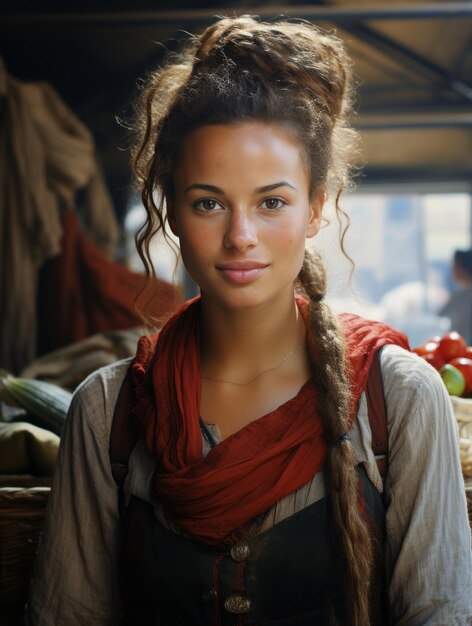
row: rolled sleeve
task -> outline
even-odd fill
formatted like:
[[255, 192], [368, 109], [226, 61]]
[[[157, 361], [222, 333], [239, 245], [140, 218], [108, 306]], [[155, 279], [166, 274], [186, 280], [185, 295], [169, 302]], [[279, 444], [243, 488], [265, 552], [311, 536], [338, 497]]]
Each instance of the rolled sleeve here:
[[450, 401], [443, 383], [435, 370], [420, 358], [396, 347], [389, 347], [381, 357], [388, 413], [389, 441], [389, 470], [385, 487], [387, 510], [386, 570], [389, 587], [390, 621], [398, 626], [442, 625], [453, 626], [466, 626], [472, 624], [472, 568], [471, 537], [467, 514], [464, 486], [459, 459], [457, 429]]

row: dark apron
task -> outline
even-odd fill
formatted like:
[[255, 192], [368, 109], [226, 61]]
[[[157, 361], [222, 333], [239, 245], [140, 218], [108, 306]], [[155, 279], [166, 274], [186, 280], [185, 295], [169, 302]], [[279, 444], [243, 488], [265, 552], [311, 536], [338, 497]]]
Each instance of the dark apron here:
[[[347, 625], [344, 585], [344, 566], [334, 538], [327, 496], [261, 533], [242, 539], [230, 549], [218, 549], [168, 531], [157, 521], [152, 505], [133, 497], [126, 511], [122, 576], [123, 626], [242, 626], [248, 625], [281, 626], [319, 626], [331, 624]], [[380, 496], [361, 468], [359, 473], [365, 501], [365, 511], [376, 547], [376, 561], [372, 584], [372, 600], [375, 615], [374, 624], [386, 624], [382, 561], [385, 514]]]

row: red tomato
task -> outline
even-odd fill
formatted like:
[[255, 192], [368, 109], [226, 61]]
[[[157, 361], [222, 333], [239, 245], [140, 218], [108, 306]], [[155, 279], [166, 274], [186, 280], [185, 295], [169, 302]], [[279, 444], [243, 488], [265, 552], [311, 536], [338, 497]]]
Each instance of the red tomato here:
[[464, 356], [467, 346], [465, 339], [460, 334], [455, 331], [451, 331], [443, 336], [440, 341], [437, 349], [443, 358], [448, 362], [455, 358]]
[[429, 353], [435, 353], [438, 347], [439, 343], [434, 341], [428, 341], [413, 349], [411, 350], [420, 356], [423, 356]]
[[472, 359], [464, 357], [458, 357], [450, 361], [450, 365], [452, 365], [462, 372], [465, 380], [465, 388], [464, 393], [470, 393], [472, 390]]
[[439, 371], [446, 363], [442, 356], [437, 351], [425, 353], [422, 358], [432, 365], [435, 369]]
[[464, 356], [464, 357], [472, 359], [472, 346], [467, 346]]

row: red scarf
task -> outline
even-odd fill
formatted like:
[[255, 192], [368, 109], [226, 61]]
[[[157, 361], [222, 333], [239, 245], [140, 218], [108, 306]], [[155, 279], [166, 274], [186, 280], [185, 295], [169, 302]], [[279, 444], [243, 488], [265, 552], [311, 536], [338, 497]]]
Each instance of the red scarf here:
[[[199, 297], [184, 304], [171, 318], [157, 336], [142, 337], [131, 369], [138, 399], [134, 412], [137, 417], [148, 448], [158, 461], [153, 481], [154, 496], [163, 506], [168, 518], [202, 541], [215, 545], [227, 539], [276, 502], [312, 479], [325, 460], [326, 450], [321, 420], [316, 409], [316, 389], [309, 379], [295, 397], [268, 414], [254, 421], [210, 450], [205, 459], [202, 454], [202, 439], [199, 420], [201, 381], [199, 354]], [[351, 369], [353, 407], [350, 424], [355, 420], [357, 403], [366, 383], [369, 368], [376, 349], [392, 342], [408, 349], [408, 341], [403, 334], [379, 322], [368, 321], [352, 314], [341, 314], [340, 320], [348, 342], [348, 357]], [[297, 296], [297, 303], [306, 321], [307, 303]]]

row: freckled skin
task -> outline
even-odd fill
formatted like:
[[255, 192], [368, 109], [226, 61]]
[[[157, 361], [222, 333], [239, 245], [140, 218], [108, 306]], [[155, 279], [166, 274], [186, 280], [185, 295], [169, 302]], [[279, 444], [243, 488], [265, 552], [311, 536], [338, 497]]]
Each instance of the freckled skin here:
[[[311, 198], [309, 194], [310, 183], [300, 144], [294, 135], [280, 125], [257, 122], [245, 122], [237, 125], [213, 125], [200, 128], [191, 133], [183, 145], [182, 156], [175, 175], [175, 198], [168, 199], [169, 222], [174, 233], [179, 237], [183, 260], [187, 269], [201, 289], [205, 305], [226, 309], [240, 309], [265, 306], [286, 306], [287, 301], [293, 300], [293, 284], [302, 264], [306, 238], [315, 236], [320, 229], [321, 211], [324, 197], [322, 191]], [[264, 265], [255, 280], [242, 284], [233, 281], [220, 267], [236, 262], [254, 262]]]

